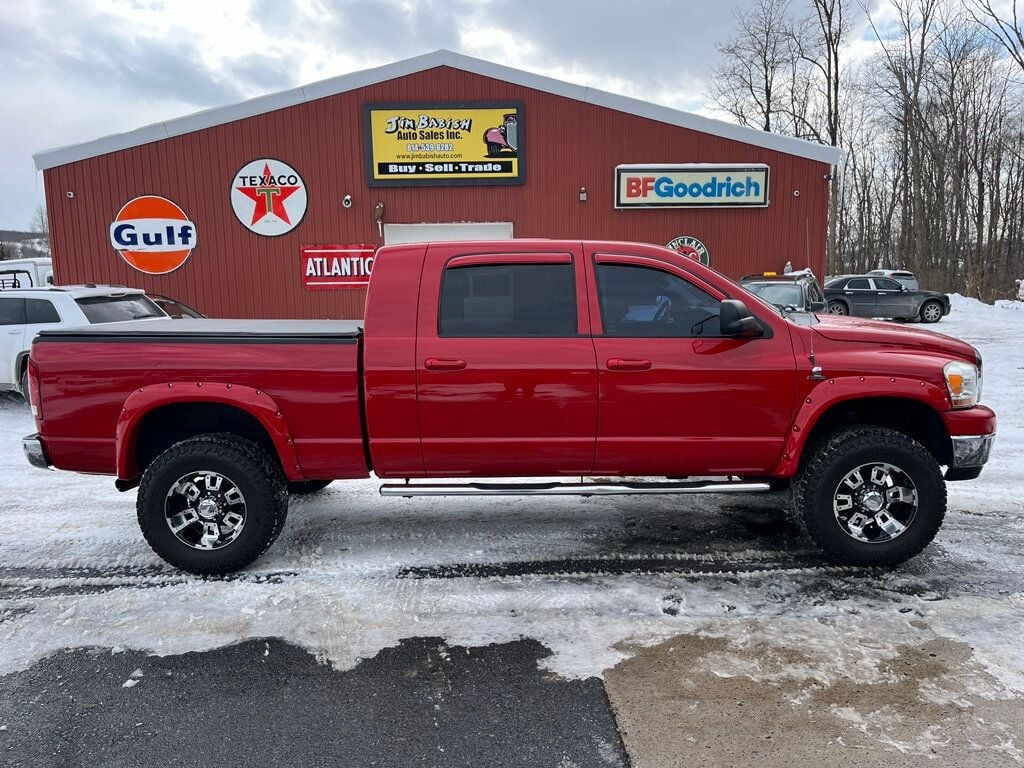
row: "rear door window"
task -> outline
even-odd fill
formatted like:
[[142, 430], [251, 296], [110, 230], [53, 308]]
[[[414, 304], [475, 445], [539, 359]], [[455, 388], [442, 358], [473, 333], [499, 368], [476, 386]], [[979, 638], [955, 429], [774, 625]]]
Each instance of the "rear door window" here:
[[849, 290], [871, 290], [871, 286], [867, 278], [855, 278], [848, 281], [845, 288]]
[[0, 297], [0, 325], [21, 325], [25, 323], [25, 300], [21, 298], [5, 297]]
[[150, 299], [143, 295], [136, 294], [121, 296], [99, 296], [79, 298], [76, 302], [91, 324], [96, 324], [166, 316]]
[[446, 268], [442, 281], [438, 332], [441, 337], [563, 337], [577, 335], [577, 304], [573, 263], [525, 263], [521, 264], [494, 264]]
[[61, 319], [58, 312], [51, 301], [43, 299], [26, 299], [26, 306], [27, 324], [33, 325], [40, 324], [50, 324], [59, 323]]

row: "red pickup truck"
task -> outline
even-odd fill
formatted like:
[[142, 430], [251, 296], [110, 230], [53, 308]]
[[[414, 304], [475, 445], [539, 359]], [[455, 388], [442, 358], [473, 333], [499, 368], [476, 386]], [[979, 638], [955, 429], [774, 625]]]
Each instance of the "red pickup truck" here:
[[[995, 433], [995, 414], [980, 404], [981, 358], [970, 344], [925, 331], [867, 320], [806, 316], [799, 322], [707, 267], [664, 248], [644, 244], [540, 240], [392, 245], [379, 250], [368, 292], [365, 322], [173, 320], [112, 324], [40, 333], [31, 352], [29, 387], [38, 433], [25, 438], [24, 449], [32, 465], [114, 475], [122, 491], [138, 486], [137, 517], [148, 543], [170, 564], [195, 573], [222, 574], [252, 563], [273, 543], [285, 522], [289, 493], [315, 492], [332, 480], [375, 476], [402, 481], [381, 485], [385, 495], [590, 495], [754, 492], [789, 487], [793, 518], [833, 562], [892, 565], [919, 553], [935, 536], [947, 507], [944, 480], [975, 479], [986, 462]], [[560, 476], [565, 480], [534, 482], [509, 480]]]

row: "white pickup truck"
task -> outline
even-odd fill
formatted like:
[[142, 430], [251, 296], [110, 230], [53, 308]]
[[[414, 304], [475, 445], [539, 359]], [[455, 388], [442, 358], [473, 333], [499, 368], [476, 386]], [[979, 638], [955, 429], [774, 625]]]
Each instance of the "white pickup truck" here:
[[87, 285], [57, 287], [9, 289], [0, 291], [0, 390], [15, 390], [24, 395], [28, 357], [34, 337], [41, 330], [129, 320], [166, 318], [167, 314], [140, 290], [113, 286]]

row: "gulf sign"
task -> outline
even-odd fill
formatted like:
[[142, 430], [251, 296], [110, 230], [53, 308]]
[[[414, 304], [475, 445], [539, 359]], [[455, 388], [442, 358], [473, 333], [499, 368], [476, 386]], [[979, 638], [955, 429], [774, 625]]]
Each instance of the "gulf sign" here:
[[332, 290], [366, 288], [372, 271], [376, 247], [372, 244], [332, 244], [328, 245], [304, 245], [301, 250], [303, 286], [310, 290]]
[[134, 198], [122, 207], [111, 224], [109, 232], [111, 245], [131, 267], [143, 273], [155, 275], [170, 273], [184, 265], [197, 243], [197, 227], [176, 203], [165, 198], [153, 195], [145, 195]]
[[620, 209], [635, 208], [736, 207], [767, 207], [769, 203], [769, 166], [764, 164], [653, 164], [649, 165], [618, 165], [615, 170], [615, 207]]

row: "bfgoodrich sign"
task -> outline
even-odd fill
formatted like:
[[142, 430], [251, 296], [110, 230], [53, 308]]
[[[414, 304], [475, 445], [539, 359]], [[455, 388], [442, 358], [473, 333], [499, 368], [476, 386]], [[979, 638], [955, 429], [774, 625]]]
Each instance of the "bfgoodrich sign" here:
[[616, 189], [615, 208], [742, 207], [764, 207], [768, 205], [769, 166], [762, 164], [723, 164], [719, 165], [697, 164], [670, 165], [655, 164], [651, 165], [620, 165], [616, 167], [615, 176]]

